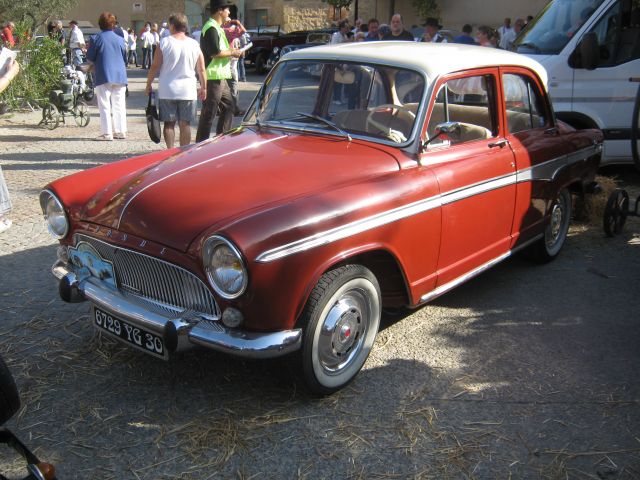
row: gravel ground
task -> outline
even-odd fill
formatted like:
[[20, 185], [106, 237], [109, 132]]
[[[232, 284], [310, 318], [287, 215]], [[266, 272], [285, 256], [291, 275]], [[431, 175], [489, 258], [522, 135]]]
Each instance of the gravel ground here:
[[[13, 227], [0, 235], [0, 352], [16, 377], [24, 404], [8, 425], [42, 458], [55, 463], [60, 479], [114, 479], [305, 478], [314, 479], [531, 478], [640, 479], [640, 219], [630, 218], [622, 235], [606, 239], [599, 224], [574, 225], [562, 255], [553, 263], [540, 267], [516, 256], [412, 314], [386, 318], [371, 356], [357, 380], [343, 391], [326, 399], [310, 399], [292, 384], [288, 359], [250, 362], [199, 349], [162, 362], [99, 336], [90, 325], [88, 303], [67, 305], [58, 298], [55, 282], [49, 271], [57, 248], [43, 228], [36, 195], [47, 182], [73, 172], [160, 148], [148, 140], [143, 111], [143, 73], [131, 70], [128, 140], [103, 143], [89, 141], [100, 133], [96, 108], [88, 128], [66, 125], [50, 132], [36, 127], [39, 111], [0, 118], [0, 161], [14, 202]], [[640, 177], [629, 168], [607, 169], [636, 196], [640, 194]], [[4, 447], [0, 451], [0, 473], [20, 474], [20, 462]], [[256, 77], [242, 86], [242, 105], [246, 107], [262, 78]]]

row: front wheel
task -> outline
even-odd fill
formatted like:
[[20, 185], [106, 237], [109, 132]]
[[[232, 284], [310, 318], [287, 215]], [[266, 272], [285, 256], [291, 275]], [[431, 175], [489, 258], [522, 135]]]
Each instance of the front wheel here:
[[562, 189], [555, 198], [551, 206], [547, 223], [543, 237], [531, 247], [531, 252], [533, 259], [541, 263], [545, 263], [555, 259], [560, 252], [566, 240], [570, 223], [572, 207], [572, 201], [570, 192], [566, 189]]
[[255, 69], [256, 73], [261, 75], [267, 72], [266, 57], [265, 53], [261, 53], [256, 56], [255, 61]]
[[302, 315], [300, 323], [304, 331], [302, 353], [302, 372], [305, 385], [314, 394], [327, 395], [338, 391], [353, 380], [364, 364], [372, 347], [379, 328], [381, 312], [381, 294], [377, 280], [371, 271], [360, 265], [346, 265], [325, 273], [313, 290]]

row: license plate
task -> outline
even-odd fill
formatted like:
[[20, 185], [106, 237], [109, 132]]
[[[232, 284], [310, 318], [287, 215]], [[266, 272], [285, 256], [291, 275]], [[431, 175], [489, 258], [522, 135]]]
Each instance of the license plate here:
[[167, 359], [168, 355], [164, 343], [163, 338], [142, 328], [133, 325], [117, 317], [94, 306], [93, 311], [94, 323], [97, 328], [134, 347], [159, 358]]

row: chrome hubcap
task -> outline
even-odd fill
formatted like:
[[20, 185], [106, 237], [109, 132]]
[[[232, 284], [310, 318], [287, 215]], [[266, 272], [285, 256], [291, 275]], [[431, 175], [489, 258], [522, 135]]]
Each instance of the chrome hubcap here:
[[350, 365], [362, 348], [369, 325], [372, 307], [365, 293], [359, 290], [349, 290], [344, 293], [331, 307], [323, 322], [318, 343], [318, 351], [320, 364], [325, 372], [330, 375], [338, 374]]

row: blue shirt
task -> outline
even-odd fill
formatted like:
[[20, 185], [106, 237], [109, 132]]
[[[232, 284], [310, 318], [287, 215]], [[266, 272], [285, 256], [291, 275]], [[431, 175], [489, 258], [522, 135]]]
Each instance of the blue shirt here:
[[468, 35], [462, 34], [460, 35], [455, 37], [453, 40], [454, 43], [465, 44], [472, 45], [476, 45], [476, 43], [474, 39], [470, 36]]
[[93, 37], [87, 52], [87, 59], [93, 62], [95, 66], [95, 85], [98, 86], [107, 83], [111, 83], [127, 85], [126, 60], [126, 53], [123, 39], [111, 30], [104, 30]]

